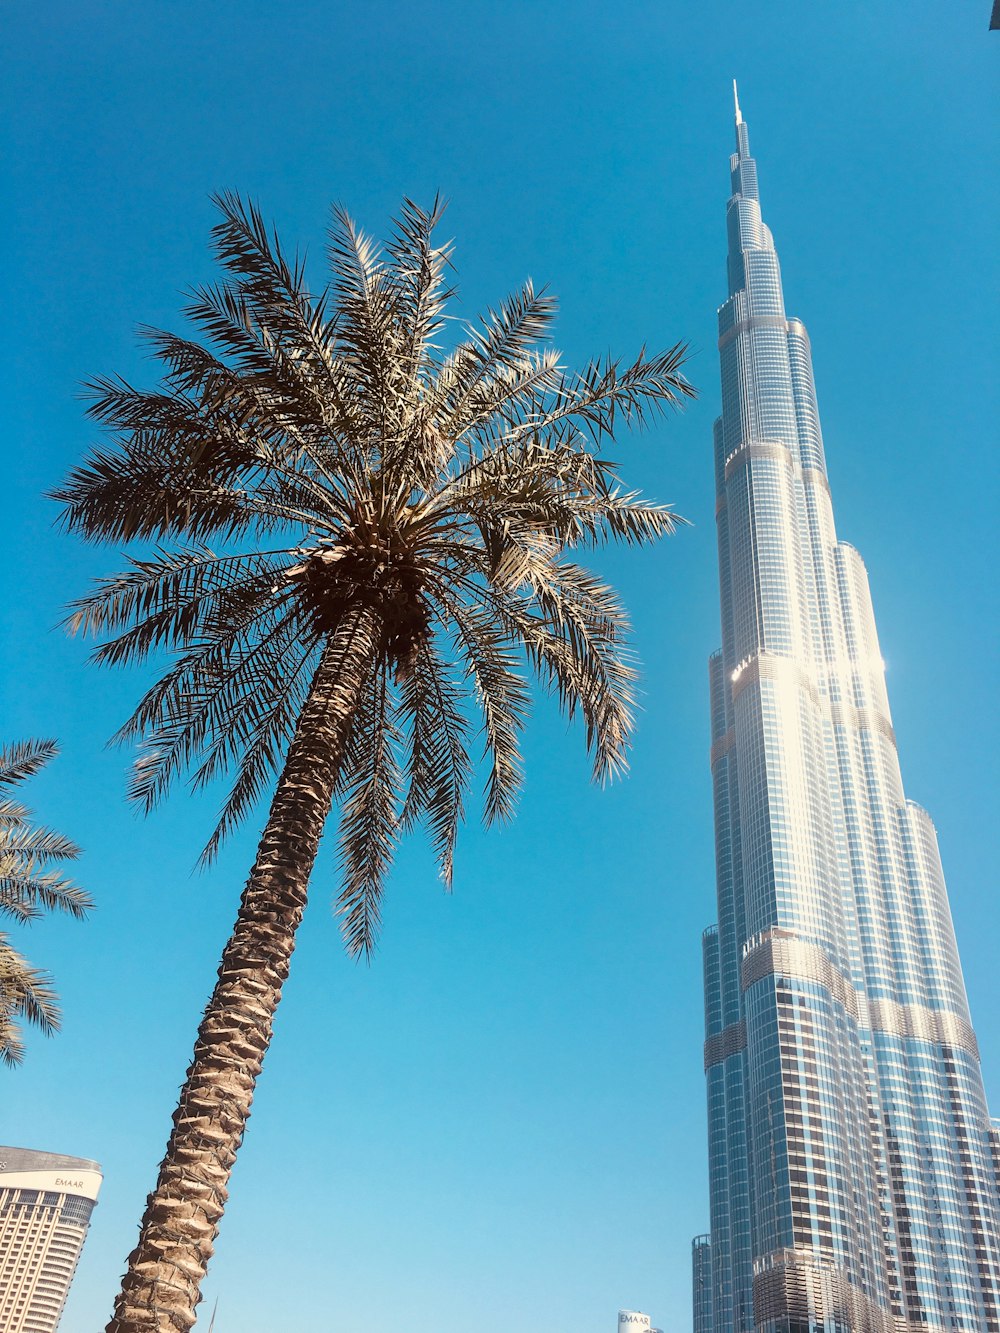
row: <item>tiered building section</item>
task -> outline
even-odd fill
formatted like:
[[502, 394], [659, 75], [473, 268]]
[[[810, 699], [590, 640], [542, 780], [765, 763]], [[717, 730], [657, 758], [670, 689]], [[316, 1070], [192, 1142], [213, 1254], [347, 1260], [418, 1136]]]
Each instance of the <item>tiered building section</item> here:
[[712, 1236], [696, 1248], [695, 1274], [711, 1273], [710, 1298], [695, 1294], [698, 1333], [995, 1333], [1000, 1330], [1000, 1190], [982, 1079], [932, 821], [904, 795], [865, 566], [855, 549], [836, 537], [806, 328], [785, 313], [777, 254], [761, 213], [755, 164], [738, 104], [728, 221], [728, 298], [718, 313], [723, 405], [714, 440], [723, 646], [711, 662], [712, 761], [717, 849], [718, 923], [704, 935]]

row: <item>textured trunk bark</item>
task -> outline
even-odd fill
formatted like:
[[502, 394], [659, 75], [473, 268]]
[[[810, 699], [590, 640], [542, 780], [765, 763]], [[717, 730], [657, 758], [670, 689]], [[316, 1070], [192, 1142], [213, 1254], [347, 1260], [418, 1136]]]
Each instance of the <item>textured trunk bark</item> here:
[[201, 1288], [228, 1195], [228, 1182], [248, 1118], [255, 1085], [271, 1037], [273, 1022], [306, 901], [308, 883], [332, 797], [352, 712], [364, 678], [358, 662], [345, 663], [345, 653], [327, 648], [319, 665], [290, 746], [232, 934], [223, 953], [215, 988], [206, 1008], [154, 1192], [148, 1198], [137, 1246], [131, 1255], [107, 1333], [186, 1333], [195, 1323]]

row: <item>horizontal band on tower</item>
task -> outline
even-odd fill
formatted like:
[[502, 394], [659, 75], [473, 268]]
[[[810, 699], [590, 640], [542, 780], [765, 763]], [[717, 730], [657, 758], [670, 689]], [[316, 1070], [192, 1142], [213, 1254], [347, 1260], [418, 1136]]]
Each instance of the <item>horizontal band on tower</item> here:
[[730, 1056], [746, 1048], [746, 1028], [744, 1019], [740, 1019], [735, 1023], [729, 1025], [719, 1033], [713, 1034], [706, 1038], [704, 1045], [704, 1067], [706, 1072], [711, 1066], [722, 1062]]
[[744, 955], [741, 967], [741, 989], [745, 991], [758, 981], [768, 976], [780, 976], [814, 982], [822, 986], [861, 1028], [894, 1036], [963, 1049], [980, 1060], [978, 1043], [973, 1029], [966, 1019], [950, 1010], [940, 1010], [914, 1003], [902, 1004], [887, 998], [869, 998], [857, 990], [850, 979], [833, 962], [821, 947], [776, 928], [762, 933]]
[[977, 1038], [971, 1025], [959, 1015], [947, 1010], [936, 1010], [917, 1004], [901, 1004], [889, 999], [868, 999], [867, 1004], [869, 1022], [867, 1026], [876, 1031], [907, 1038], [913, 1038], [936, 1044], [958, 1047], [967, 1051], [979, 1061], [980, 1055]]
[[784, 443], [772, 441], [751, 441], [741, 443], [725, 460], [724, 476], [727, 482], [735, 472], [748, 461], [759, 459], [781, 461], [791, 468], [795, 462], [789, 447]]
[[[795, 1321], [793, 1327], [826, 1327], [828, 1319], [849, 1328], [872, 1333], [899, 1333], [910, 1325], [902, 1324], [855, 1285], [843, 1269], [822, 1261], [810, 1254], [787, 1249], [775, 1252], [756, 1261], [753, 1282], [753, 1307], [755, 1324], [763, 1326], [773, 1321]], [[932, 1333], [933, 1326], [922, 1324], [923, 1333]]]
[[784, 316], [770, 315], [756, 315], [742, 318], [735, 322], [733, 326], [720, 335], [718, 341], [718, 347], [720, 351], [739, 335], [754, 329], [779, 329], [783, 332], [788, 332], [788, 323]]
[[828, 478], [824, 472], [817, 468], [803, 468], [801, 472], [801, 477], [804, 484], [809, 485], [815, 485], [825, 490], [829, 496], [831, 490]]
[[738, 666], [732, 676], [732, 698], [734, 702], [747, 686], [766, 680], [779, 681], [792, 674], [818, 708], [824, 703], [813, 679], [803, 666], [795, 659], [761, 651]]
[[850, 727], [856, 730], [868, 730], [877, 731], [888, 739], [894, 748], [897, 745], [895, 731], [888, 719], [881, 713], [872, 709], [860, 709], [848, 704], [830, 701], [829, 707], [833, 723]]
[[756, 982], [768, 976], [779, 975], [816, 982], [829, 992], [831, 996], [856, 1022], [859, 1018], [858, 994], [851, 981], [832, 961], [823, 948], [776, 929], [764, 932], [744, 955], [741, 967], [741, 989], [745, 991]]
[[722, 736], [718, 738], [712, 743], [710, 751], [710, 765], [714, 765], [717, 760], [731, 750], [735, 740], [733, 728], [729, 728]]
[[[732, 698], [734, 703], [744, 689], [763, 680], [781, 680], [791, 674], [797, 676], [797, 681], [817, 707], [827, 712], [833, 724], [860, 730], [878, 731], [896, 747], [896, 735], [891, 723], [884, 714], [873, 709], [860, 709], [850, 704], [832, 700], [820, 693], [810, 672], [798, 660], [769, 653], [758, 653], [742, 662], [732, 675]], [[713, 745], [711, 756], [713, 763], [717, 756]]]

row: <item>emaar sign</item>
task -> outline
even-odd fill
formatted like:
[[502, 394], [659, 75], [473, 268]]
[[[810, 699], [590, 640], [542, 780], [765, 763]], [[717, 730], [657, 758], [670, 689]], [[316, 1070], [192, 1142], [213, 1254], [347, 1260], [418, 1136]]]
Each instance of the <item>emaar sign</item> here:
[[620, 1309], [618, 1317], [618, 1333], [651, 1333], [651, 1321], [648, 1315], [637, 1312]]

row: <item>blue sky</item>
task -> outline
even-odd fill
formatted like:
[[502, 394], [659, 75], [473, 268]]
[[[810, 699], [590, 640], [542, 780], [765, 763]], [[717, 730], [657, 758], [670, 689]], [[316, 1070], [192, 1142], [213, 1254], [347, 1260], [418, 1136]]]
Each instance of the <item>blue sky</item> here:
[[629, 781], [603, 792], [589, 787], [582, 743], [540, 700], [528, 744], [528, 779], [518, 823], [485, 836], [472, 824], [461, 839], [454, 896], [444, 897], [420, 840], [407, 845], [390, 885], [383, 946], [370, 969], [346, 960], [328, 906], [335, 885], [330, 847], [324, 851], [205, 1294], [219, 1333], [437, 1332], [450, 1326], [499, 1333], [544, 1322], [555, 1333], [604, 1333], [620, 1304], [647, 1311], [670, 1332], [688, 1326], [688, 1239], [707, 1225], [699, 934], [714, 912], [705, 664], [718, 639], [710, 433], [719, 406], [714, 313], [723, 296], [732, 77], [737, 77], [792, 312], [811, 332], [839, 534], [860, 548], [870, 572], [907, 792], [936, 818], [992, 1108], [1000, 1113], [1000, 1019], [996, 1004], [995, 707], [996, 315], [995, 36], [982, 3], [531, 3], [115, 3], [9, 1], [1, 78], [9, 139], [3, 176], [7, 476], [4, 736], [57, 735], [64, 753], [31, 792], [40, 813], [86, 847], [79, 875], [100, 904], [89, 924], [42, 922], [22, 944], [57, 975], [66, 1014], [60, 1038], [32, 1039], [24, 1068], [0, 1072], [0, 1141], [99, 1158], [107, 1180], [60, 1333], [102, 1327], [168, 1130], [169, 1115], [255, 841], [248, 827], [209, 875], [191, 873], [216, 803], [179, 794], [145, 823], [123, 805], [125, 755], [103, 748], [140, 688], [144, 673], [100, 674], [57, 628], [62, 604], [117, 561], [114, 551], [86, 550], [53, 529], [54, 508], [41, 498], [93, 440], [78, 398], [79, 381], [104, 371], [149, 378], [133, 334], [138, 322], [177, 326], [181, 289], [209, 277], [210, 192], [230, 187], [257, 197], [288, 243], [309, 247], [318, 281], [327, 205], [337, 199], [378, 234], [403, 195], [447, 194], [463, 310], [470, 314], [531, 276], [561, 297], [557, 342], [569, 362], [689, 340], [700, 401], [645, 436], [620, 441], [623, 474], [695, 524], [655, 550], [600, 557], [632, 607], [644, 669], [644, 702]]

